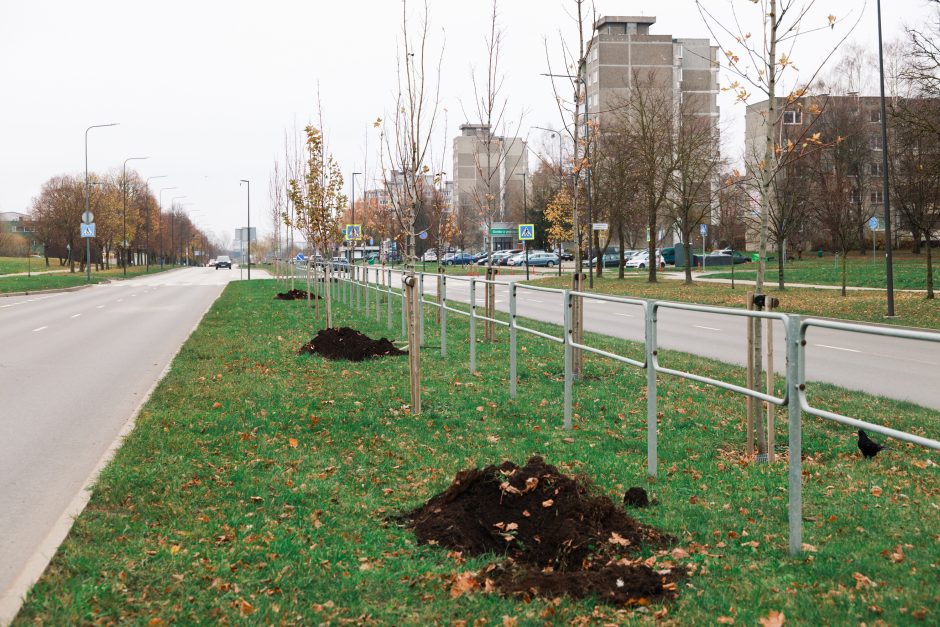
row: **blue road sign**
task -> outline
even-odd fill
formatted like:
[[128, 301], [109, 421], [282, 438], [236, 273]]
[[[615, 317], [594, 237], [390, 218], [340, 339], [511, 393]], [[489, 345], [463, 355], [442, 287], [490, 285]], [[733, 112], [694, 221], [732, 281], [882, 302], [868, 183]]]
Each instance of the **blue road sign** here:
[[95, 223], [84, 223], [80, 225], [80, 230], [81, 238], [95, 238]]
[[344, 232], [346, 241], [357, 241], [362, 239], [362, 229], [361, 224], [347, 224]]
[[298, 253], [295, 258], [296, 260], [301, 262], [305, 261], [305, 255], [304, 257], [303, 253]]
[[518, 239], [521, 241], [530, 241], [534, 240], [534, 224], [519, 224], [518, 227]]
[[871, 230], [873, 231], [878, 228], [879, 223], [878, 218], [874, 217], [872, 217], [869, 221], [868, 225]]
[[701, 224], [700, 227], [700, 234], [704, 237], [707, 233], [707, 224]]
[[420, 239], [424, 240], [428, 238], [428, 234], [426, 230], [421, 232], [418, 235], [419, 239]]

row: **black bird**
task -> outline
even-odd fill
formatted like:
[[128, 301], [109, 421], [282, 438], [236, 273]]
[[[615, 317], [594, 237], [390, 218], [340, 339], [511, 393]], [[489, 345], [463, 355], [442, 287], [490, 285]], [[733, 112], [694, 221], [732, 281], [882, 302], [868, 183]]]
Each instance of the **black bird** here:
[[865, 458], [873, 458], [885, 447], [870, 439], [864, 430], [860, 429], [858, 431], [858, 447]]

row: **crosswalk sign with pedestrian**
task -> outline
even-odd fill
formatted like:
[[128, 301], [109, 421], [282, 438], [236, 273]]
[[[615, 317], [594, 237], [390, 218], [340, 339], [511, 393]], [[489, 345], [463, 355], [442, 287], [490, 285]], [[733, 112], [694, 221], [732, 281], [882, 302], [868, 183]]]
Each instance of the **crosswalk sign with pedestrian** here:
[[80, 226], [80, 232], [81, 238], [95, 238], [95, 223], [81, 223]]
[[530, 241], [534, 240], [534, 224], [520, 224], [518, 227], [518, 239], [521, 241]]

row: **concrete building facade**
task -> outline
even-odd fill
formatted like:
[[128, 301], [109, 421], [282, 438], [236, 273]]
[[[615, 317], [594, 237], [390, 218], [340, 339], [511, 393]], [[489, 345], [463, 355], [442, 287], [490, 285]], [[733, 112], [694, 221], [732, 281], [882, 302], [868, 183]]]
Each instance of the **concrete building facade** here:
[[[485, 227], [485, 215], [489, 213], [496, 222], [504, 223], [513, 220], [518, 212], [515, 205], [520, 204], [523, 197], [524, 175], [528, 176], [527, 146], [521, 138], [491, 135], [491, 130], [487, 125], [475, 124], [465, 124], [460, 127], [461, 134], [453, 140], [453, 209], [461, 214], [461, 224], [479, 224], [482, 231]], [[515, 237], [504, 235], [495, 235], [493, 241], [493, 250], [511, 248]]]

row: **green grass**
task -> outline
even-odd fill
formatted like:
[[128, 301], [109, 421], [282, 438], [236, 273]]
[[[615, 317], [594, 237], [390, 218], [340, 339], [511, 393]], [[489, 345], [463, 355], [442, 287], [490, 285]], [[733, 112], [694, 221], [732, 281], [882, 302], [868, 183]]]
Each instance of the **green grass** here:
[[[841, 264], [828, 254], [824, 259], [812, 258], [789, 262], [784, 269], [784, 276], [786, 283], [797, 283], [841, 286]], [[877, 256], [877, 263], [873, 263], [871, 254], [862, 257], [856, 253], [850, 253], [846, 260], [846, 280], [848, 286], [878, 288], [884, 289], [886, 285], [886, 266], [883, 251]], [[904, 253], [894, 260], [893, 267], [895, 289], [926, 290], [926, 253], [918, 257]], [[756, 271], [750, 263], [735, 267], [735, 278], [742, 280], [756, 280]], [[766, 282], [775, 284], [778, 282], [778, 268], [775, 262], [770, 262], [767, 267]], [[731, 272], [718, 270], [715, 274], [709, 273], [709, 278], [731, 278]]]
[[44, 259], [34, 257], [28, 261], [25, 257], [0, 257], [0, 275], [7, 274], [34, 272], [60, 271], [68, 269], [59, 265], [57, 260], [50, 258], [50, 265], [46, 267]]
[[[571, 600], [521, 602], [491, 594], [449, 595], [454, 574], [480, 568], [494, 557], [462, 560], [435, 546], [417, 546], [410, 532], [386, 521], [387, 515], [416, 506], [446, 487], [458, 470], [539, 453], [568, 472], [585, 474], [615, 500], [628, 485], [648, 485], [660, 505], [635, 515], [678, 536], [697, 572], [681, 585], [680, 599], [665, 606], [676, 624], [710, 624], [723, 615], [750, 626], [773, 610], [783, 611], [790, 622], [826, 624], [868, 622], [907, 623], [924, 611], [927, 623], [936, 621], [938, 469], [936, 455], [900, 443], [872, 462], [860, 459], [849, 429], [804, 418], [804, 541], [815, 548], [797, 561], [787, 558], [787, 464], [753, 465], [743, 458], [743, 401], [738, 397], [673, 378], [660, 378], [660, 480], [646, 484], [645, 374], [617, 363], [588, 357], [583, 381], [575, 384], [575, 432], [561, 429], [562, 351], [558, 345], [526, 335], [520, 360], [518, 400], [507, 398], [506, 330], [499, 330], [500, 344], [478, 346], [479, 373], [468, 373], [467, 321], [451, 313], [448, 318], [449, 356], [440, 358], [435, 327], [429, 320], [423, 362], [424, 414], [409, 414], [406, 357], [358, 363], [330, 362], [295, 352], [320, 326], [303, 302], [276, 302], [273, 281], [231, 283], [185, 346], [138, 419], [136, 428], [101, 476], [90, 503], [29, 598], [15, 624], [133, 623], [440, 624], [486, 619], [491, 626], [513, 616], [521, 625], [653, 621], [650, 614]], [[916, 407], [815, 385], [810, 390], [822, 405], [935, 437], [937, 414]], [[741, 369], [667, 352], [664, 364], [688, 364], [703, 373], [741, 382]], [[351, 325], [374, 337], [390, 334], [383, 323], [338, 305], [336, 326]], [[590, 337], [588, 341], [615, 351], [639, 351], [636, 344]], [[397, 336], [400, 318], [396, 307], [392, 337]], [[783, 423], [777, 441], [785, 442]]]
[[[51, 274], [42, 274], [29, 277], [23, 276], [4, 277], [0, 278], [0, 293], [36, 291], [74, 287], [86, 284], [86, 273], [76, 271], [75, 273]], [[103, 271], [91, 271], [91, 283], [101, 283], [106, 281], [123, 279], [125, 275], [121, 267]], [[127, 273], [128, 278], [161, 272], [160, 266], [150, 266], [149, 272], [143, 267], [128, 268]], [[166, 266], [165, 270], [173, 269], [173, 266]]]
[[[765, 291], [780, 300], [778, 311], [803, 315], [935, 329], [940, 328], [940, 300], [927, 300], [922, 293], [895, 292], [896, 318], [886, 318], [886, 297], [883, 292], [863, 291], [850, 292], [844, 297], [836, 290], [824, 290], [808, 288], [789, 288], [779, 291], [774, 284], [767, 284]], [[735, 290], [728, 284], [698, 282], [688, 286], [682, 281], [663, 279], [652, 285], [646, 280], [646, 276], [633, 276], [620, 281], [615, 274], [605, 274], [600, 278], [595, 278], [595, 291], [615, 295], [733, 307], [745, 307], [747, 293], [754, 290], [752, 285], [737, 285]], [[544, 287], [571, 288], [571, 275], [540, 278], [536, 284]]]

